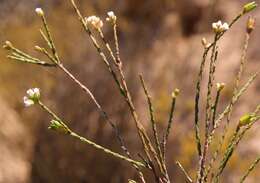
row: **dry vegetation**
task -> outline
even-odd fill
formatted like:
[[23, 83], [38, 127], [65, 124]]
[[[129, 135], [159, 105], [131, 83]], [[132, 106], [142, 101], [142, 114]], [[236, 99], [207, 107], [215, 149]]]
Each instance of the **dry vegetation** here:
[[[174, 182], [184, 182], [186, 178], [175, 163], [178, 160], [193, 179], [197, 176], [198, 158], [193, 130], [194, 112], [194, 96], [197, 73], [199, 69], [203, 48], [200, 43], [202, 36], [211, 41], [214, 34], [211, 29], [211, 22], [221, 19], [230, 20], [240, 12], [242, 4], [238, 2], [227, 2], [224, 7], [222, 0], [212, 4], [205, 1], [159, 1], [153, 0], [148, 3], [128, 0], [118, 4], [113, 1], [89, 1], [79, 2], [81, 11], [89, 15], [95, 14], [102, 15], [108, 10], [114, 9], [119, 19], [118, 24], [118, 30], [122, 57], [126, 79], [140, 118], [151, 137], [153, 132], [149, 122], [149, 111], [146, 103], [146, 99], [139, 81], [138, 73], [143, 73], [154, 105], [158, 131], [161, 135], [167, 126], [168, 115], [171, 105], [171, 91], [177, 87], [181, 90], [174, 115], [174, 131], [169, 137], [168, 149], [166, 154], [167, 160], [168, 173]], [[2, 116], [0, 133], [4, 140], [0, 141], [1, 145], [0, 153], [4, 154], [5, 164], [0, 166], [0, 182], [126, 182], [129, 178], [139, 180], [136, 171], [127, 164], [88, 147], [66, 136], [60, 136], [47, 130], [49, 117], [37, 109], [25, 109], [20, 101], [27, 88], [34, 86], [42, 88], [43, 101], [64, 119], [69, 122], [69, 126], [80, 134], [117, 152], [122, 152], [110, 127], [98, 113], [92, 101], [87, 97], [61, 72], [53, 68], [42, 68], [32, 65], [17, 64], [5, 61], [6, 52], [0, 51], [1, 60], [0, 77], [3, 84], [0, 89], [3, 101], [0, 115]], [[134, 159], [138, 159], [137, 152], [142, 152], [142, 147], [135, 132], [134, 122], [130, 116], [128, 108], [113, 82], [113, 78], [109, 75], [88, 38], [84, 33], [68, 1], [47, 1], [42, 4], [48, 17], [48, 23], [51, 29], [60, 58], [69, 69], [89, 87], [110, 117], [113, 121], [117, 121], [128, 148], [133, 153]], [[42, 23], [34, 15], [32, 10], [39, 5], [24, 1], [16, 2], [2, 1], [1, 5], [2, 11], [1, 17], [5, 20], [1, 23], [1, 41], [8, 39], [17, 47], [37, 57], [43, 58], [40, 53], [32, 50], [36, 44], [44, 47], [45, 43], [37, 32]], [[220, 42], [219, 48], [220, 52], [215, 81], [225, 82], [226, 86], [221, 95], [218, 113], [223, 111], [232, 97], [236, 74], [239, 70], [240, 58], [244, 39], [246, 19], [246, 15], [227, 32]], [[223, 174], [225, 182], [237, 182], [248, 168], [251, 163], [259, 153], [259, 143], [253, 139], [257, 139], [257, 123], [252, 133], [247, 135], [232, 157]], [[224, 142], [225, 150], [239, 119], [244, 114], [254, 110], [259, 101], [259, 79], [256, 79], [233, 110], [228, 136]], [[241, 83], [246, 83], [251, 74], [259, 68], [258, 27], [251, 35], [247, 63]], [[103, 29], [108, 41], [113, 42], [113, 30], [108, 26]], [[251, 173], [248, 182], [255, 182], [259, 179], [258, 168]], [[206, 103], [207, 88], [201, 87], [202, 104]], [[153, 178], [148, 170], [143, 172], [148, 182], [152, 182]], [[206, 87], [208, 75], [203, 75], [202, 85]], [[17, 172], [17, 176], [13, 177], [9, 171], [13, 167]], [[217, 140], [209, 152], [213, 154], [218, 144]], [[223, 131], [222, 125], [217, 135], [220, 139]], [[20, 135], [13, 135], [14, 128], [18, 131]], [[259, 17], [259, 10], [255, 10], [255, 16]], [[199, 112], [204, 117], [205, 110]], [[18, 162], [16, 166], [12, 165], [13, 161]], [[9, 123], [14, 127], [10, 130]], [[252, 148], [247, 145], [242, 144], [252, 144]], [[214, 85], [213, 92], [217, 91]]]

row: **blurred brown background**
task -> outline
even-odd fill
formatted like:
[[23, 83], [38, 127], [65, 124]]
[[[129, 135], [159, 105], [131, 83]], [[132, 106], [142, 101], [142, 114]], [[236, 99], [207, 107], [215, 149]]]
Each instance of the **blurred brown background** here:
[[[174, 125], [174, 131], [170, 137], [170, 143], [168, 151], [168, 165], [172, 179], [176, 182], [184, 182], [184, 178], [174, 163], [178, 159], [193, 177], [197, 161], [192, 128], [193, 124], [193, 103], [195, 83], [203, 49], [200, 41], [203, 36], [212, 41], [211, 23], [219, 19], [229, 21], [240, 11], [242, 4], [249, 2], [245, 0], [150, 0], [143, 1], [136, 0], [78, 0], [79, 6], [85, 16], [96, 14], [104, 19], [107, 11], [113, 10], [119, 18], [119, 36], [121, 52], [128, 83], [144, 125], [148, 127], [149, 119], [145, 99], [138, 78], [138, 73], [143, 73], [153, 97], [156, 111], [156, 118], [161, 131], [166, 125], [170, 103], [170, 92], [177, 87], [182, 91], [177, 103]], [[130, 178], [137, 178], [134, 170], [125, 163], [103, 154], [68, 137], [57, 134], [47, 129], [50, 118], [38, 107], [24, 108], [22, 98], [28, 88], [35, 87], [41, 88], [43, 100], [67, 121], [70, 121], [70, 126], [82, 135], [116, 151], [121, 152], [120, 148], [117, 144], [110, 126], [104, 122], [90, 99], [65, 76], [58, 70], [16, 63], [5, 59], [6, 51], [0, 50], [0, 183], [51, 183], [66, 182], [85, 183], [106, 182], [117, 183], [126, 182]], [[47, 15], [59, 53], [65, 65], [91, 89], [99, 101], [112, 118], [117, 121], [131, 151], [136, 156], [141, 148], [128, 110], [113, 82], [87, 36], [83, 31], [74, 13], [69, 0], [0, 0], [0, 41], [10, 40], [18, 47], [32, 54], [38, 55], [33, 49], [34, 45], [43, 45], [44, 41], [40, 37], [39, 30], [41, 23], [33, 10], [37, 7], [42, 7]], [[231, 95], [235, 72], [238, 68], [241, 49], [244, 37], [246, 16], [222, 38], [216, 81], [228, 83], [221, 100], [220, 111], [224, 107]], [[255, 157], [260, 154], [259, 131], [259, 123], [252, 130], [246, 137], [234, 155], [225, 172], [223, 182], [236, 182]], [[236, 124], [240, 116], [246, 112], [252, 111], [259, 102], [260, 81], [258, 78], [242, 98], [233, 113], [232, 124]], [[243, 81], [260, 66], [259, 36], [260, 30], [258, 21], [255, 31], [252, 35], [248, 55], [248, 62]], [[260, 176], [260, 166], [252, 174], [248, 182], [258, 183]], [[112, 41], [112, 34], [111, 29], [107, 24], [104, 29], [107, 37]], [[260, 12], [259, 8], [253, 13], [256, 18], [260, 20]]]

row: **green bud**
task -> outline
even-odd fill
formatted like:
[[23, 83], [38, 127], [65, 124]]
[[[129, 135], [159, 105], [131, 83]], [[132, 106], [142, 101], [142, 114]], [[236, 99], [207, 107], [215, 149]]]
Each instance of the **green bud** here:
[[245, 14], [253, 10], [257, 7], [257, 3], [254, 1], [249, 3], [248, 3], [244, 5], [243, 10], [243, 14]]
[[242, 116], [239, 121], [239, 127], [241, 127], [249, 124], [254, 120], [255, 116], [254, 114], [246, 114]]
[[64, 123], [63, 125], [60, 121], [56, 120], [51, 120], [50, 124], [51, 125], [47, 128], [61, 133], [65, 133], [65, 134], [69, 133], [70, 130], [69, 130], [67, 126], [64, 126]]

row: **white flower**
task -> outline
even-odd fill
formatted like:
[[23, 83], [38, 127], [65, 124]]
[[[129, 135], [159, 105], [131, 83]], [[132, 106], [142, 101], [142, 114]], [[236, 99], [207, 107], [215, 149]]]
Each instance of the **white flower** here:
[[115, 23], [117, 19], [117, 18], [114, 13], [113, 11], [110, 11], [107, 13], [108, 17], [107, 16], [106, 21], [113, 23]]
[[34, 101], [30, 99], [26, 96], [23, 97], [25, 107], [28, 107], [34, 104]]
[[225, 31], [229, 29], [229, 24], [225, 22], [222, 26], [223, 31]]
[[26, 93], [27, 93], [27, 96], [24, 96], [23, 98], [25, 106], [28, 107], [34, 104], [39, 101], [40, 97], [40, 92], [39, 88], [31, 88], [33, 89], [28, 89]]
[[93, 27], [97, 29], [101, 29], [103, 27], [103, 23], [101, 19], [99, 17], [95, 16], [90, 16], [85, 18], [86, 22], [88, 25], [92, 25]]
[[229, 28], [229, 27], [228, 23], [225, 23], [221, 24], [223, 23], [219, 20], [218, 22], [212, 23], [212, 27], [215, 33], [220, 33], [228, 30]]
[[43, 16], [44, 14], [43, 10], [40, 8], [36, 8], [35, 11], [39, 16]]

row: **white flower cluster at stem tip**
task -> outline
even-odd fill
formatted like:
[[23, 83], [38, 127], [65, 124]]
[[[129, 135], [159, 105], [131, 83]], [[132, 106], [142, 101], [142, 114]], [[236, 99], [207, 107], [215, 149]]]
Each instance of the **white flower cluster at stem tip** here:
[[212, 27], [215, 33], [220, 33], [228, 30], [229, 28], [229, 27], [228, 23], [224, 22], [223, 24], [220, 20], [218, 22], [212, 23]]
[[30, 88], [32, 89], [28, 89], [26, 93], [28, 93], [26, 94], [28, 95], [23, 97], [24, 103], [25, 106], [28, 107], [34, 104], [39, 101], [40, 97], [40, 89], [38, 88]]
[[92, 16], [90, 16], [85, 18], [87, 25], [91, 25], [95, 28], [97, 29], [101, 29], [103, 26], [103, 21], [98, 17], [94, 15]]

